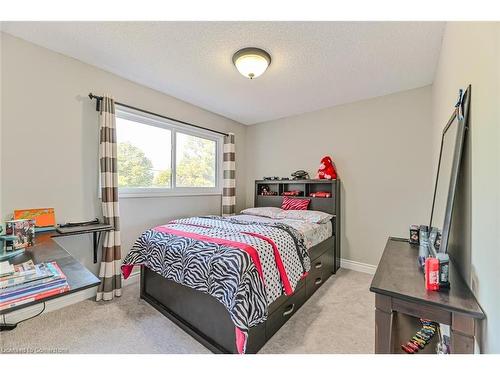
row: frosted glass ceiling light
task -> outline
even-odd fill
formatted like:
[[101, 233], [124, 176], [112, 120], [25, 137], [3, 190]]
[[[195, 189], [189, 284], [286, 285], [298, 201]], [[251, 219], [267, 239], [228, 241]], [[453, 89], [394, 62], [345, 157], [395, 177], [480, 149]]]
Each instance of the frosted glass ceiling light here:
[[233, 55], [233, 62], [238, 71], [244, 76], [250, 79], [256, 78], [264, 73], [267, 69], [271, 62], [271, 56], [265, 51], [261, 49], [257, 48], [249, 47], [251, 48], [245, 48], [238, 51]]

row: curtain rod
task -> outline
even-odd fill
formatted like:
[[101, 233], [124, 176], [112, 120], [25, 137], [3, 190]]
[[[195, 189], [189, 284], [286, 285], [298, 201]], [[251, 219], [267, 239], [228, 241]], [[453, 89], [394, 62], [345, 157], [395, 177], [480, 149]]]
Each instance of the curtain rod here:
[[[207, 128], [187, 122], [159, 114], [146, 110], [142, 109], [129, 105], [115, 101], [115, 104], [124, 107], [158, 117], [176, 122], [193, 127], [204, 130], [223, 135], [228, 136], [229, 134], [215, 130]], [[89, 93], [89, 97], [92, 101], [92, 99], [96, 99], [96, 111], [100, 111], [100, 104], [103, 97], [94, 95], [93, 93]]]

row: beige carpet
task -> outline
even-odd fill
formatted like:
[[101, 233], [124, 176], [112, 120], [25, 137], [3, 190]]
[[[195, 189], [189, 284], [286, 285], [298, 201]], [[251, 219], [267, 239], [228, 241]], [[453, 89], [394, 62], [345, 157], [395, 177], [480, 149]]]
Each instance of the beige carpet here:
[[[135, 284], [125, 288], [123, 296], [111, 302], [98, 303], [89, 300], [52, 312], [22, 323], [13, 331], [0, 333], [0, 353], [25, 352], [80, 353], [209, 353], [209, 351], [145, 302], [139, 299], [139, 286]], [[373, 353], [374, 344], [374, 295], [368, 291], [372, 276], [348, 270], [341, 270], [338, 274], [330, 278], [272, 338], [259, 353]]]

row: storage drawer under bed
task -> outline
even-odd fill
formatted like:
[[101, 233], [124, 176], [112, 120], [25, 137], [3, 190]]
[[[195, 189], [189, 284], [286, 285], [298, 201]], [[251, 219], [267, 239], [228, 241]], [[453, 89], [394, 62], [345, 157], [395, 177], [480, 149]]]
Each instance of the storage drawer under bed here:
[[333, 249], [334, 243], [333, 236], [329, 246], [325, 246], [321, 248], [314, 248], [315, 252], [310, 253], [311, 263], [311, 268], [307, 277], [301, 280], [298, 284], [294, 294], [291, 296], [282, 296], [269, 306], [269, 315], [266, 324], [266, 338], [270, 339], [285, 322], [289, 320], [304, 303], [333, 273], [334, 254]]
[[309, 256], [311, 260], [311, 263], [317, 258], [327, 251], [330, 251], [332, 255], [334, 254], [335, 246], [335, 236], [332, 236], [328, 238], [328, 239], [317, 245], [312, 247], [309, 251]]
[[[308, 296], [310, 296], [333, 272], [335, 237], [332, 236], [322, 243], [313, 247], [309, 251], [309, 255], [311, 263], [311, 268], [307, 277], [299, 281], [296, 287], [296, 292], [304, 286], [308, 280], [311, 285], [311, 272], [316, 280], [318, 277], [318, 273], [316, 269], [320, 258], [322, 264], [320, 267], [325, 274], [321, 276], [321, 281]], [[269, 316], [273, 314], [287, 300], [288, 296], [282, 295], [269, 306]], [[310, 284], [309, 289], [313, 288]]]
[[308, 298], [330, 277], [333, 273], [333, 264], [334, 260], [333, 253], [326, 251], [320, 256], [314, 260], [311, 261], [311, 269], [306, 279], [306, 297]]
[[288, 297], [287, 301], [280, 306], [272, 313], [268, 317], [266, 321], [266, 338], [268, 339], [272, 337], [280, 328], [284, 323], [290, 319], [299, 308], [303, 305], [306, 300], [306, 289], [303, 285], [300, 289], [296, 290], [292, 296]]

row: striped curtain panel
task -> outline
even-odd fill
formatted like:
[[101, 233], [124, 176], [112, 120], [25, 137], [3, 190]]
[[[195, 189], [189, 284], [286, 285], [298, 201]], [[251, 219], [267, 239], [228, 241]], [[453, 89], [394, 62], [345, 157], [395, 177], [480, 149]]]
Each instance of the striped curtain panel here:
[[223, 185], [222, 208], [222, 215], [224, 216], [235, 215], [235, 210], [236, 199], [235, 192], [235, 137], [233, 133], [229, 133], [224, 139], [223, 156]]
[[99, 117], [100, 129], [100, 146], [99, 150], [100, 162], [100, 172], [102, 203], [102, 211], [104, 223], [113, 225], [114, 231], [105, 233], [99, 275], [101, 282], [98, 288], [96, 300], [111, 300], [116, 296], [121, 296], [121, 274], [120, 270], [121, 256], [120, 228], [119, 217], [118, 188], [117, 163], [116, 124], [115, 123], [115, 109], [114, 100], [108, 97], [104, 96], [101, 103], [101, 109]]

